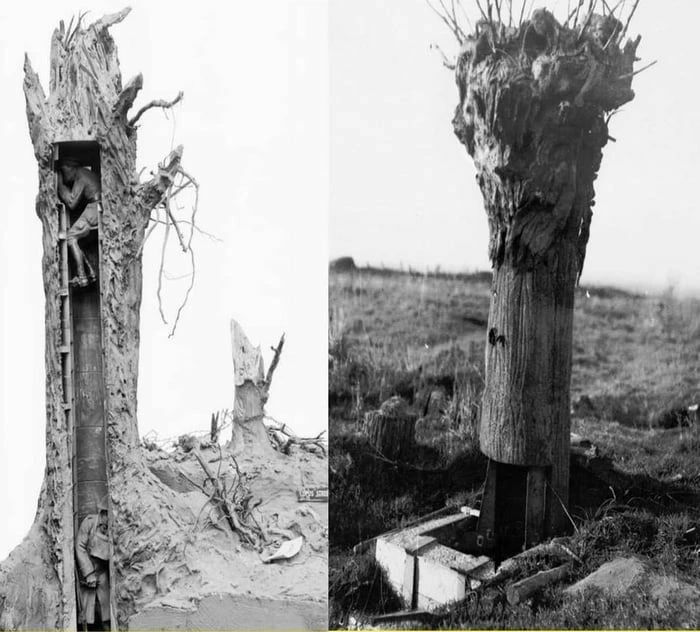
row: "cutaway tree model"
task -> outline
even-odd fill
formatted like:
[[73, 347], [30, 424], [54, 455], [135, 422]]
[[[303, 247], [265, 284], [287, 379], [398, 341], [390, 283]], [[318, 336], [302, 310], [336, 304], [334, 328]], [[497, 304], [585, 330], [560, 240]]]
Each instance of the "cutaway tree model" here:
[[[315, 513], [294, 514], [305, 507], [296, 504], [300, 462], [275, 452], [262, 463], [222, 456], [218, 445], [179, 456], [142, 448], [138, 434], [136, 410], [143, 247], [150, 219], [176, 234], [184, 251], [191, 253], [191, 238], [186, 240], [170, 208], [171, 199], [196, 182], [181, 168], [182, 147], [169, 153], [152, 179], [141, 183], [136, 171], [137, 123], [151, 107], [169, 107], [178, 101], [152, 101], [130, 117], [129, 112], [142, 86], [141, 74], [122, 85], [116, 48], [108, 29], [122, 21], [130, 11], [126, 9], [83, 28], [81, 21], [55, 30], [51, 44], [50, 88], [48, 98], [26, 58], [24, 88], [30, 135], [38, 165], [39, 188], [35, 209], [43, 228], [43, 272], [45, 296], [46, 432], [46, 469], [34, 523], [25, 539], [0, 566], [0, 628], [74, 628], [77, 620], [75, 538], [79, 522], [107, 501], [109, 513], [111, 617], [112, 626], [182, 627], [186, 617], [195, 626], [197, 609], [207, 602], [204, 618], [221, 627], [246, 623], [222, 608], [222, 598], [206, 601], [214, 594], [236, 600], [239, 595], [267, 596], [271, 602], [257, 606], [274, 618], [276, 610], [288, 612], [294, 627], [302, 627], [325, 611], [325, 569], [312, 559], [305, 572], [316, 576], [259, 573], [261, 551], [278, 543], [267, 518], [253, 515], [254, 499], [266, 489], [280, 492], [274, 503], [276, 526], [290, 535], [289, 524], [277, 524], [292, 512], [296, 526], [321, 553], [326, 545], [324, 528]], [[59, 203], [57, 166], [69, 162], [94, 173], [101, 185], [97, 228], [80, 243], [98, 282], [70, 284], [75, 269], [68, 250], [73, 209]], [[268, 467], [294, 489], [278, 491]], [[180, 619], [164, 620], [162, 612], [177, 612]], [[208, 464], [218, 453], [219, 465], [212, 470]], [[255, 622], [256, 613], [248, 609], [249, 621]], [[256, 526], [254, 532], [244, 527], [246, 521]], [[289, 599], [302, 604], [290, 610]]]
[[568, 527], [570, 393], [574, 291], [583, 267], [594, 200], [594, 183], [609, 136], [607, 124], [612, 113], [635, 97], [631, 87], [639, 38], [623, 43], [637, 1], [623, 23], [605, 2], [581, 0], [562, 24], [547, 9], [537, 9], [528, 16], [514, 11], [512, 2], [475, 1], [481, 18], [469, 36], [461, 28], [454, 2], [433, 6], [462, 45], [454, 67], [460, 98], [453, 121], [455, 133], [475, 162], [477, 180], [483, 196], [490, 231], [489, 254], [493, 269], [492, 294], [488, 324], [485, 385], [480, 424], [480, 447], [490, 460], [479, 528], [484, 541], [514, 538], [528, 545]]

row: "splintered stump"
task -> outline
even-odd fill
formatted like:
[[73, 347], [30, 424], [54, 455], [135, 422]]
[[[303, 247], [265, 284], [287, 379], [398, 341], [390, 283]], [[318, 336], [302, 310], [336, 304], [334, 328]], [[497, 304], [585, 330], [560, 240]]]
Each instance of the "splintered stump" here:
[[231, 440], [228, 447], [235, 453], [250, 452], [272, 454], [274, 450], [270, 442], [264, 422], [264, 406], [267, 396], [269, 384], [265, 378], [262, 354], [259, 346], [253, 346], [237, 321], [231, 319], [232, 354], [234, 367], [234, 385], [235, 389]]
[[[593, 183], [601, 163], [602, 150], [609, 138], [605, 116], [633, 98], [632, 73], [639, 38], [622, 46], [623, 26], [615, 17], [592, 14], [579, 26], [560, 25], [551, 13], [540, 8], [517, 28], [486, 20], [478, 23], [476, 32], [465, 39], [455, 66], [460, 99], [453, 121], [455, 134], [473, 158], [484, 201], [490, 232], [489, 255], [494, 268], [486, 350], [486, 370], [480, 431], [480, 448], [492, 461], [492, 480], [487, 482], [487, 493], [498, 493], [498, 470], [507, 465], [536, 470], [504, 476], [527, 481], [527, 515], [516, 516], [517, 528], [522, 533], [528, 523], [539, 538], [567, 528], [564, 508], [568, 505], [570, 402], [574, 289], [583, 266], [594, 199]], [[486, 531], [500, 528], [487, 518], [514, 513], [506, 507], [486, 513], [479, 528]]]
[[407, 404], [401, 397], [395, 396], [384, 402], [378, 411], [367, 413], [364, 426], [364, 431], [371, 445], [383, 456], [391, 460], [407, 459], [413, 454], [415, 447], [415, 433], [416, 415], [410, 411]]

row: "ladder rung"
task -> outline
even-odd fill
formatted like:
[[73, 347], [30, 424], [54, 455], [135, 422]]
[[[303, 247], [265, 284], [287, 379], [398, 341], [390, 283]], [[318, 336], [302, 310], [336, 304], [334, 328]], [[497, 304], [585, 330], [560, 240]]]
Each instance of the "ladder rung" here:
[[70, 347], [67, 345], [61, 345], [59, 348], [59, 352], [62, 354], [69, 354], [70, 352]]
[[67, 296], [69, 295], [69, 291], [68, 288], [60, 288], [58, 291], [58, 295], [61, 296]]
[[58, 240], [61, 241], [65, 240], [67, 235], [68, 234], [64, 231], [60, 231], [58, 234]]
[[70, 403], [64, 402], [63, 405], [63, 409], [66, 410], [71, 410], [72, 408], [72, 404]]

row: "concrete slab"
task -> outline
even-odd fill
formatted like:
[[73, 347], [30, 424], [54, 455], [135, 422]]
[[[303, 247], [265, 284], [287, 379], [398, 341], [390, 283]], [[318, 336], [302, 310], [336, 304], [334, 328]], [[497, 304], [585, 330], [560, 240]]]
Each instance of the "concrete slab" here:
[[452, 569], [438, 562], [433, 561], [422, 556], [417, 556], [415, 560], [416, 570], [416, 607], [431, 610], [446, 603], [463, 599], [468, 586], [467, 576]]
[[389, 532], [378, 537], [375, 546], [375, 559], [386, 572], [389, 581], [401, 598], [407, 608], [433, 609], [441, 605], [464, 598], [467, 591], [493, 575], [495, 571], [493, 561], [488, 557], [467, 554], [445, 545], [443, 541], [450, 542], [458, 538], [459, 532], [475, 521], [473, 515], [469, 511], [425, 520], [406, 528]]

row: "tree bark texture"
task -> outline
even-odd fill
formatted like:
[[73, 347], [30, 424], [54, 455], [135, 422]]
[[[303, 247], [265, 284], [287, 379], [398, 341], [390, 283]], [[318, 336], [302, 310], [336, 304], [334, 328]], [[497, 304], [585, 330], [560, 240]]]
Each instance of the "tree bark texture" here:
[[551, 466], [551, 485], [566, 505], [568, 494], [569, 395], [571, 374], [574, 289], [583, 266], [594, 200], [594, 181], [601, 163], [602, 149], [609, 139], [605, 115], [635, 97], [630, 85], [638, 40], [620, 44], [622, 25], [614, 16], [591, 15], [577, 28], [559, 24], [551, 13], [540, 8], [517, 28], [483, 20], [464, 42], [455, 67], [460, 99], [453, 121], [455, 133], [474, 161], [488, 219], [490, 235], [489, 254], [494, 269], [486, 351], [486, 375], [480, 431], [481, 451], [498, 462], [528, 466]]
[[416, 415], [409, 410], [407, 404], [401, 397], [395, 396], [384, 402], [378, 411], [372, 411], [366, 415], [364, 431], [370, 443], [380, 454], [389, 459], [408, 459], [413, 454], [415, 447], [415, 433]]
[[136, 171], [136, 130], [126, 117], [143, 83], [140, 74], [123, 86], [116, 49], [108, 28], [124, 20], [130, 9], [126, 9], [68, 33], [62, 25], [54, 31], [51, 43], [50, 87], [47, 98], [29, 59], [25, 58], [24, 89], [29, 130], [38, 166], [39, 189], [35, 207], [43, 230], [43, 275], [45, 296], [46, 436], [46, 469], [35, 521], [28, 536], [0, 567], [0, 622], [4, 628], [69, 628], [75, 625], [74, 548], [71, 466], [72, 428], [67, 428], [62, 403], [64, 399], [59, 349], [61, 334], [58, 294], [60, 289], [58, 202], [52, 160], [53, 143], [67, 141], [98, 141], [100, 149], [103, 214], [100, 233], [100, 278], [105, 410], [113, 574], [113, 601], [121, 625], [138, 606], [153, 597], [153, 577], [166, 562], [173, 563], [177, 576], [179, 556], [184, 543], [179, 517], [169, 510], [171, 492], [144, 465], [140, 456], [136, 412], [139, 341], [139, 316], [142, 288], [141, 249], [150, 214], [170, 185], [180, 161], [181, 147], [170, 154], [153, 179], [140, 184]]
[[264, 365], [260, 347], [253, 346], [236, 320], [231, 319], [231, 330], [232, 355], [234, 368], [234, 385], [235, 389], [233, 410], [232, 437], [228, 448], [235, 453], [259, 453], [272, 455], [274, 451], [270, 442], [264, 423], [264, 407], [266, 396]]

